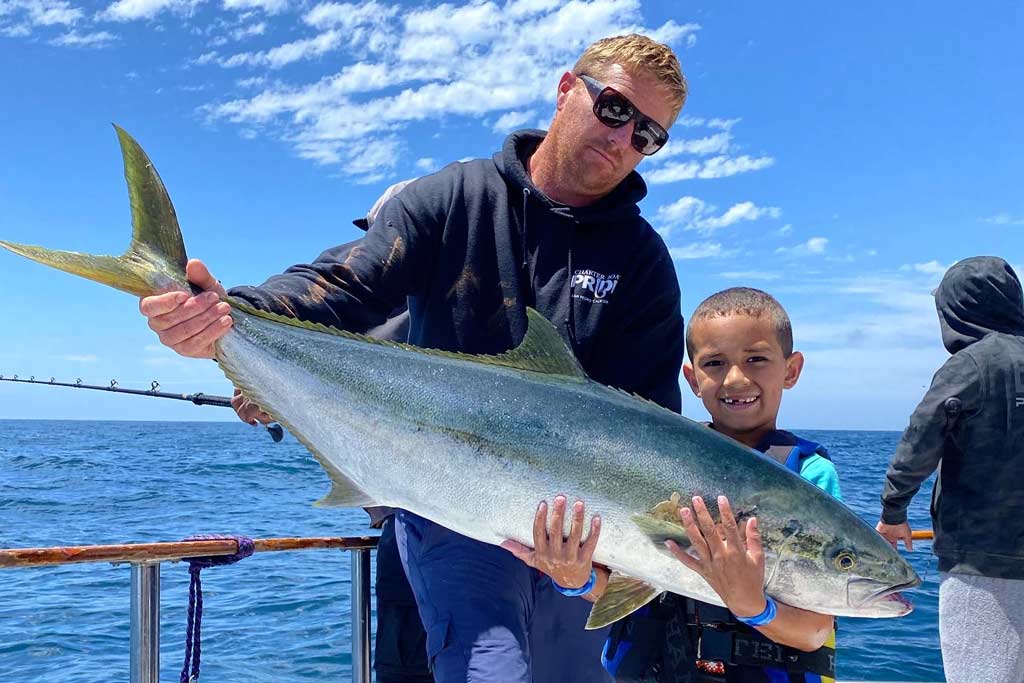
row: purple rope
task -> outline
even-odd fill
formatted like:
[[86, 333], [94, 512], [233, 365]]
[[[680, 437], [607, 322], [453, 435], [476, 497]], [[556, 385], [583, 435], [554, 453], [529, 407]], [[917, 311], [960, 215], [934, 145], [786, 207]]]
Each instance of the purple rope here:
[[203, 568], [232, 564], [253, 554], [255, 545], [251, 538], [232, 535], [196, 535], [188, 537], [183, 541], [212, 540], [235, 540], [239, 546], [237, 552], [231, 555], [183, 558], [189, 565], [190, 580], [186, 632], [185, 655], [183, 668], [180, 675], [180, 683], [197, 683], [200, 673], [201, 643], [201, 627], [203, 604], [201, 578], [200, 574]]

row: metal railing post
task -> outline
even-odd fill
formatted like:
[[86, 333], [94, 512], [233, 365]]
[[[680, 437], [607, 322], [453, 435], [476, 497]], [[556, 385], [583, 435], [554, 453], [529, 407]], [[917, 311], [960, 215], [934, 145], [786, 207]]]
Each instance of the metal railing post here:
[[131, 563], [130, 628], [130, 683], [159, 683], [160, 660], [159, 656], [160, 638], [160, 563]]
[[352, 635], [352, 683], [371, 683], [370, 651], [370, 549], [357, 549], [351, 551], [351, 613]]

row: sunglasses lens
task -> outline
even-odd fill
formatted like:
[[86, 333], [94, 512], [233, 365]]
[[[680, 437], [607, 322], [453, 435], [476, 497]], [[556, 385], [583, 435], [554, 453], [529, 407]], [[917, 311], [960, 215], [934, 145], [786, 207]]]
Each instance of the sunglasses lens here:
[[614, 128], [621, 127], [631, 120], [634, 114], [634, 109], [631, 103], [624, 97], [614, 92], [604, 91], [595, 102], [594, 110], [597, 117], [603, 124]]
[[667, 133], [656, 124], [650, 121], [638, 121], [633, 133], [631, 141], [633, 147], [642, 154], [647, 155], [651, 155], [658, 151], [667, 141]]
[[[602, 124], [612, 128], [622, 127], [632, 120], [636, 121], [631, 140], [632, 147], [644, 155], [654, 154], [667, 142], [668, 134], [658, 123], [639, 112], [627, 98], [610, 87], [605, 87], [595, 98], [593, 110], [595, 115]], [[584, 81], [592, 92], [601, 85], [595, 81], [591, 82], [584, 77]]]

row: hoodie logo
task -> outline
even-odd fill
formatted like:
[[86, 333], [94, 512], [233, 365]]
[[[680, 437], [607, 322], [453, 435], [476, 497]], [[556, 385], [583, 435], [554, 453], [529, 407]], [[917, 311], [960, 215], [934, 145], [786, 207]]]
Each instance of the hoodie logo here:
[[588, 302], [601, 304], [608, 303], [608, 298], [616, 288], [620, 277], [618, 274], [606, 275], [587, 269], [575, 270], [571, 280], [571, 289], [573, 298]]

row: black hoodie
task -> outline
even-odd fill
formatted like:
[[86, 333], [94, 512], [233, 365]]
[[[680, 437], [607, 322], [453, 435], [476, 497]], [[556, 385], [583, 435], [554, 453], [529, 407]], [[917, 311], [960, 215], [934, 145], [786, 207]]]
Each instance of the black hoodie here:
[[933, 495], [932, 514], [935, 533], [933, 551], [939, 558], [939, 570], [1024, 580], [1024, 304], [1020, 280], [1004, 260], [994, 257], [974, 257], [958, 262], [947, 271], [935, 294], [944, 344], [952, 356], [935, 375], [929, 391], [914, 412], [889, 468], [882, 498], [882, 522], [892, 525], [906, 521], [906, 508], [924, 480], [942, 464]]
[[500, 353], [516, 345], [526, 334], [526, 307], [533, 307], [555, 324], [591, 379], [644, 396], [678, 412], [682, 408], [678, 380], [683, 354], [683, 325], [678, 284], [671, 258], [662, 240], [640, 214], [636, 203], [646, 195], [646, 185], [637, 173], [631, 173], [609, 195], [587, 207], [575, 208], [555, 203], [532, 184], [524, 164], [543, 138], [541, 131], [522, 131], [510, 135], [494, 158], [453, 163], [437, 173], [412, 182], [383, 206], [360, 246], [343, 257], [329, 249], [312, 264], [296, 266], [257, 287], [234, 288], [231, 293], [261, 308], [350, 330], [364, 330], [379, 324], [408, 297], [410, 316], [409, 342], [418, 346], [478, 354]]

